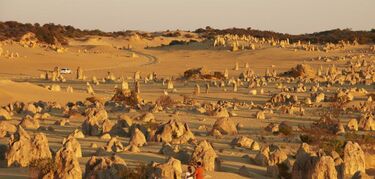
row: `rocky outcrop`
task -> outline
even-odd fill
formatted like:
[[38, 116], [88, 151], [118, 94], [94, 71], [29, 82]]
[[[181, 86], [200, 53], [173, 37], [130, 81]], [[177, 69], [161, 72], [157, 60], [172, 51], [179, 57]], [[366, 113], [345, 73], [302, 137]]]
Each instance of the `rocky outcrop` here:
[[75, 155], [76, 158], [78, 158], [82, 157], [82, 153], [81, 146], [77, 139], [73, 137], [68, 137], [66, 140], [64, 137], [63, 146], [67, 146], [69, 145], [73, 151]]
[[355, 173], [359, 171], [361, 172], [365, 172], [365, 156], [363, 151], [359, 145], [358, 143], [353, 143], [355, 142], [348, 141], [345, 145], [344, 150], [344, 154], [343, 158], [344, 164], [344, 174], [350, 176], [354, 175]]
[[49, 148], [47, 137], [43, 133], [39, 133], [32, 137], [19, 125], [16, 133], [11, 136], [9, 140], [9, 147], [6, 153], [6, 162], [8, 167], [12, 166], [16, 166], [27, 167], [30, 163], [32, 161], [40, 159], [53, 158]]
[[213, 132], [215, 130], [219, 131], [221, 134], [226, 135], [236, 135], [238, 132], [235, 123], [229, 118], [220, 118], [218, 119], [217, 119], [213, 126], [212, 131]]
[[244, 136], [239, 136], [241, 137], [237, 137], [232, 140], [231, 144], [235, 146], [242, 147], [252, 150], [260, 150], [260, 146], [259, 143], [258, 143], [252, 139], [248, 137]]
[[117, 89], [115, 94], [114, 95], [111, 100], [117, 102], [121, 102], [125, 105], [131, 106], [133, 108], [140, 108], [143, 103], [143, 101], [141, 97], [140, 97], [138, 92], [136, 91], [132, 91], [125, 89], [126, 90], [118, 89]]
[[12, 134], [16, 132], [17, 131], [17, 127], [14, 125], [7, 121], [0, 121], [0, 138], [7, 136], [7, 134]]
[[358, 123], [357, 119], [350, 119], [347, 125], [348, 129], [352, 131], [358, 131]]
[[228, 118], [230, 116], [229, 113], [226, 108], [222, 107], [220, 107], [211, 112], [211, 115], [215, 117], [222, 118]]
[[57, 166], [57, 169], [55, 173], [55, 178], [69, 178], [76, 179], [82, 178], [82, 171], [80, 167], [79, 162], [76, 156], [77, 155], [75, 151], [73, 145], [75, 144], [72, 142], [66, 142], [62, 148], [58, 151], [57, 152], [55, 158], [55, 162]]
[[284, 75], [289, 76], [295, 77], [299, 77], [314, 78], [316, 75], [316, 73], [314, 69], [310, 66], [306, 64], [298, 64], [297, 66], [293, 68], [289, 71], [284, 73]]
[[73, 137], [77, 139], [81, 139], [85, 138], [85, 136], [81, 130], [77, 129], [76, 129], [70, 134], [69, 134], [68, 138], [71, 137]]
[[149, 165], [147, 170], [147, 174], [146, 174], [148, 178], [164, 178], [177, 179], [181, 179], [182, 174], [182, 170], [181, 163], [180, 161], [172, 157], [165, 163], [160, 164], [160, 163], [153, 162], [150, 164]]
[[12, 113], [2, 108], [0, 108], [0, 120], [8, 120], [12, 119]]
[[137, 128], [136, 127], [132, 134], [130, 138], [130, 142], [128, 142], [132, 145], [135, 145], [139, 147], [141, 147], [147, 143], [146, 140], [146, 138], [144, 134]]
[[121, 141], [118, 140], [117, 137], [112, 137], [107, 143], [104, 149], [108, 152], [120, 152], [124, 151], [124, 147], [121, 142]]
[[158, 128], [155, 133], [155, 140], [158, 142], [165, 142], [175, 144], [183, 144], [195, 139], [195, 137], [186, 123], [184, 124], [173, 119], [162, 125], [158, 127]]
[[296, 155], [296, 160], [293, 166], [292, 173], [292, 179], [335, 179], [338, 177], [337, 172], [335, 167], [335, 163], [332, 157], [328, 156], [319, 156], [310, 150], [310, 146], [306, 144], [302, 144]]
[[146, 113], [138, 117], [138, 121], [139, 120], [143, 122], [155, 122], [155, 117], [152, 113], [148, 112], [149, 113]]
[[99, 157], [93, 156], [87, 161], [86, 166], [86, 170], [84, 178], [87, 179], [93, 179], [91, 178], [100, 179], [105, 179], [109, 178], [114, 179], [118, 179], [122, 178], [120, 174], [127, 168], [127, 165], [124, 160], [119, 157], [115, 156], [109, 157], [111, 158], [105, 157]]
[[82, 130], [85, 135], [99, 136], [105, 133], [107, 133], [111, 131], [114, 124], [108, 119], [108, 115], [105, 109], [101, 107], [96, 107], [98, 108], [90, 108], [86, 110], [86, 114], [87, 118], [86, 119], [83, 123], [82, 126]]
[[191, 163], [195, 163], [200, 162], [202, 163], [203, 167], [206, 171], [214, 171], [215, 169], [215, 161], [217, 157], [217, 155], [210, 143], [205, 140], [201, 140], [195, 148], [192, 154], [191, 161]]
[[366, 131], [375, 131], [375, 122], [373, 118], [374, 118], [373, 115], [369, 114], [367, 114], [363, 116], [359, 119], [358, 125], [359, 129]]
[[40, 126], [38, 119], [36, 119], [28, 115], [26, 116], [25, 116], [22, 120], [19, 125], [20, 125], [24, 128], [29, 129], [38, 129]]
[[262, 148], [255, 157], [254, 160], [257, 165], [266, 166], [267, 168], [267, 175], [274, 177], [278, 177], [290, 172], [291, 166], [290, 162], [286, 153], [279, 148], [279, 147], [274, 145], [270, 145]]

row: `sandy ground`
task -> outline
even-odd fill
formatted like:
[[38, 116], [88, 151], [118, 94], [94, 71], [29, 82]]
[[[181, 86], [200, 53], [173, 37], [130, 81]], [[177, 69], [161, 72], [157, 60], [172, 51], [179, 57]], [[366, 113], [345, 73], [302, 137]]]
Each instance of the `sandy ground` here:
[[[16, 101], [55, 101], [61, 104], [71, 101], [83, 100], [89, 96], [85, 91], [86, 81], [75, 80], [75, 69], [80, 66], [90, 81], [93, 75], [100, 79], [106, 77], [108, 70], [118, 77], [130, 78], [137, 70], [144, 76], [155, 71], [161, 77], [180, 77], [187, 68], [205, 67], [213, 71], [223, 71], [228, 68], [230, 76], [238, 75], [242, 70], [245, 63], [249, 63], [251, 69], [263, 75], [267, 67], [282, 72], [304, 62], [316, 67], [322, 64], [327, 65], [338, 62], [309, 61], [319, 56], [329, 56], [346, 55], [341, 51], [327, 53], [321, 52], [294, 51], [288, 48], [284, 49], [272, 47], [262, 49], [233, 52], [209, 48], [201, 44], [193, 44], [185, 46], [161, 47], [156, 46], [169, 43], [171, 39], [140, 40], [134, 39], [118, 39], [94, 37], [88, 40], [72, 40], [67, 52], [59, 53], [39, 47], [31, 48], [24, 48], [17, 44], [2, 45], [3, 49], [19, 53], [21, 57], [14, 59], [0, 58], [0, 106]], [[253, 178], [266, 178], [266, 168], [251, 164], [241, 156], [245, 155], [255, 156], [255, 151], [232, 148], [228, 144], [234, 137], [226, 136], [220, 140], [210, 136], [206, 136], [206, 132], [198, 130], [198, 126], [205, 125], [210, 129], [216, 118], [189, 112], [181, 112], [179, 119], [187, 122], [199, 139], [207, 139], [213, 142], [214, 147], [219, 157], [223, 159], [223, 172], [207, 172], [207, 178], [245, 178], [237, 174], [240, 166], [247, 166], [252, 174]], [[274, 143], [294, 153], [300, 143], [295, 140], [296, 136], [281, 138], [265, 132], [263, 128], [271, 122], [288, 121], [296, 126], [300, 124], [309, 124], [318, 118], [314, 113], [314, 109], [308, 109], [306, 116], [294, 116], [277, 113], [265, 121], [255, 119], [256, 110], [239, 109], [233, 120], [244, 124], [244, 129], [240, 130], [240, 134], [248, 135], [264, 144]], [[249, 95], [248, 89], [240, 88], [236, 94], [229, 89], [226, 93], [220, 88], [212, 87], [209, 94], [203, 94], [195, 98], [202, 101], [235, 100], [252, 101], [256, 104], [263, 104], [276, 89], [271, 87], [265, 89], [265, 94], [254, 96]], [[142, 152], [137, 154], [123, 153], [118, 154], [132, 167], [139, 162], [148, 163], [152, 161], [163, 162], [166, 158], [162, 155], [157, 153], [162, 145], [158, 143], [150, 143], [142, 148]], [[42, 126], [54, 126], [55, 132], [45, 132], [48, 137], [50, 147], [55, 151], [60, 147], [62, 139], [82, 124], [83, 118], [71, 120], [71, 125], [63, 127], [52, 125], [59, 117], [54, 115], [52, 118], [42, 122]], [[61, 93], [50, 91], [44, 87], [53, 83], [39, 78], [40, 74], [53, 69], [55, 66], [71, 68], [74, 73], [63, 76], [68, 80], [63, 83], [58, 83], [62, 89]], [[145, 84], [141, 83], [141, 95], [147, 101], [152, 101], [162, 95], [165, 87], [160, 84], [149, 83]], [[84, 165], [94, 151], [88, 146], [93, 142], [103, 147], [107, 141], [95, 137], [89, 136], [84, 139], [79, 139], [85, 156], [79, 160], [84, 172]], [[29, 169], [9, 168], [0, 168], [0, 178], [27, 178]], [[175, 99], [182, 100], [181, 95], [192, 95], [195, 83], [191, 82], [187, 84], [177, 81], [175, 84], [177, 92], [169, 94]], [[93, 86], [98, 96], [108, 100], [113, 95], [114, 89], [119, 83], [108, 83], [97, 86]], [[171, 112], [155, 113], [157, 121], [166, 121], [170, 119]], [[68, 93], [64, 91], [68, 85], [74, 87], [74, 93]], [[110, 120], [116, 120], [119, 113], [110, 113]], [[125, 47], [129, 44], [133, 45], [131, 50], [119, 49], [114, 47]], [[21, 116], [14, 116], [13, 124], [19, 123]], [[232, 70], [237, 61], [240, 65], [240, 71]], [[0, 143], [6, 144], [9, 138], [2, 138]], [[125, 145], [129, 138], [120, 138]], [[136, 116], [140, 113], [130, 113], [129, 116]], [[86, 49], [91, 53], [82, 53]], [[131, 57], [134, 52], [138, 57]], [[375, 91], [369, 88], [370, 93]], [[290, 143], [284, 143], [287, 139]], [[202, 86], [206, 82], [201, 82]]]

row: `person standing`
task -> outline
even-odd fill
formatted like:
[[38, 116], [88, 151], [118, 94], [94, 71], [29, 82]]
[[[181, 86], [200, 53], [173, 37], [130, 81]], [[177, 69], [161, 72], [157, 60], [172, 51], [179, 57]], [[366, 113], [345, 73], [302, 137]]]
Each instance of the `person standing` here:
[[195, 179], [204, 179], [204, 170], [202, 166], [202, 163], [201, 162], [197, 162], [197, 166], [194, 173], [195, 177]]

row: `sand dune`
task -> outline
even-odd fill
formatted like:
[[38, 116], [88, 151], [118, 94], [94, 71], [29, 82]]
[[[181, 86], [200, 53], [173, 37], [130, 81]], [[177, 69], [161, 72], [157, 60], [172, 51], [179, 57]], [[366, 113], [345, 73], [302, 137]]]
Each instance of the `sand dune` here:
[[42, 100], [43, 101], [55, 101], [64, 104], [67, 102], [72, 101], [83, 100], [90, 95], [88, 95], [80, 92], [70, 93], [63, 91], [58, 92], [52, 91], [40, 86], [33, 84], [25, 82], [19, 83], [21, 82], [16, 82], [9, 80], [0, 80], [0, 105], [4, 105], [18, 101], [30, 102]]

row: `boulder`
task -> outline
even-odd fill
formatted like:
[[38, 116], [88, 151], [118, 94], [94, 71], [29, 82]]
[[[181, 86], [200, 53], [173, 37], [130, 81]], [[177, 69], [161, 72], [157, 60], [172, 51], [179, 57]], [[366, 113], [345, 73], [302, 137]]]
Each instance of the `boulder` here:
[[118, 137], [112, 137], [107, 143], [105, 147], [105, 150], [108, 152], [120, 152], [124, 151], [124, 148], [122, 144], [117, 138]]
[[220, 118], [226, 118], [230, 117], [230, 116], [226, 108], [222, 107], [220, 107], [216, 109], [212, 112], [212, 116]]
[[359, 145], [358, 143], [353, 143], [355, 142], [348, 141], [345, 145], [344, 150], [344, 154], [343, 158], [344, 162], [344, 174], [350, 176], [354, 175], [355, 173], [359, 171], [361, 172], [365, 172], [365, 156], [363, 151]]
[[140, 121], [147, 122], [155, 122], [155, 117], [152, 113], [148, 112], [149, 113], [146, 113], [142, 115], [138, 118]]
[[221, 118], [217, 119], [213, 126], [212, 131], [217, 130], [222, 134], [227, 135], [234, 135], [238, 134], [238, 132], [235, 123], [229, 118]]
[[307, 144], [303, 143], [299, 149], [296, 156], [296, 160], [293, 166], [292, 172], [291, 174], [293, 179], [306, 179], [304, 178], [311, 179], [337, 179], [338, 175], [335, 167], [335, 163], [332, 157], [328, 156], [318, 156], [313, 152], [310, 150], [310, 146]]
[[206, 171], [214, 171], [215, 169], [215, 161], [217, 157], [217, 155], [210, 143], [205, 140], [201, 140], [195, 148], [192, 154], [191, 161], [191, 163], [195, 163], [200, 162], [202, 163], [203, 167]]
[[120, 115], [118, 121], [117, 120], [117, 125], [122, 128], [129, 127], [131, 127], [133, 123], [133, 119], [128, 116], [129, 115], [124, 114], [122, 115]]
[[352, 177], [352, 179], [372, 179], [374, 178], [370, 176], [365, 173], [366, 172], [361, 171], [357, 171]]
[[195, 139], [195, 137], [186, 123], [185, 124], [178, 121], [174, 119], [173, 119], [165, 123], [158, 127], [158, 128], [155, 133], [155, 137], [154, 137], [157, 142], [165, 142], [175, 144], [183, 144]]
[[29, 129], [38, 129], [40, 127], [38, 119], [36, 119], [28, 115], [26, 116], [25, 116], [22, 120], [19, 125], [20, 125], [24, 128]]
[[47, 137], [43, 133], [39, 133], [32, 137], [21, 127], [23, 126], [18, 126], [17, 131], [10, 137], [9, 141], [9, 145], [8, 149], [6, 153], [6, 162], [8, 167], [12, 166], [16, 166], [27, 167], [30, 163], [32, 161], [40, 159], [53, 158], [49, 148]]
[[279, 131], [279, 124], [274, 123], [270, 123], [270, 124], [266, 126], [265, 130], [269, 132], [276, 133], [280, 132]]
[[117, 102], [121, 102], [125, 104], [123, 105], [128, 105], [132, 107], [133, 108], [138, 108], [144, 103], [142, 99], [137, 92], [138, 91], [134, 91], [118, 89], [117, 88], [116, 92], [112, 98], [111, 101]]
[[144, 134], [137, 128], [136, 127], [134, 131], [133, 129], [133, 132], [130, 138], [130, 142], [128, 142], [132, 145], [136, 145], [135, 146], [141, 147], [147, 143], [146, 140], [146, 138]]
[[209, 72], [209, 70], [203, 67], [199, 68], [189, 69], [184, 72], [184, 79], [190, 80], [191, 79], [225, 79], [225, 75], [221, 72], [212, 72], [214, 73]]
[[373, 115], [369, 114], [365, 114], [367, 115], [362, 116], [359, 121], [358, 124], [359, 129], [366, 131], [375, 131], [375, 122], [373, 118]]
[[310, 78], [314, 78], [316, 75], [317, 74], [314, 69], [310, 66], [306, 64], [298, 64], [297, 66], [293, 68], [289, 71], [284, 73], [284, 75], [294, 77], [299, 77]]
[[108, 115], [105, 109], [101, 107], [97, 108], [90, 108], [86, 110], [86, 114], [87, 118], [85, 120], [82, 125], [82, 130], [85, 135], [99, 136], [103, 134], [111, 131], [113, 126], [112, 122], [108, 119]]
[[38, 111], [37, 107], [33, 104], [31, 103], [27, 104], [26, 104], [23, 109], [23, 110], [26, 115], [33, 115], [37, 113]]
[[254, 160], [257, 165], [263, 166], [267, 166], [279, 164], [287, 160], [287, 156], [285, 152], [282, 151], [279, 147], [274, 145], [269, 145], [271, 146], [268, 146], [261, 148], [255, 157]]
[[106, 140], [110, 140], [111, 139], [111, 135], [108, 133], [106, 133], [102, 135], [101, 134], [100, 139]]
[[5, 137], [7, 134], [11, 133], [15, 133], [17, 131], [17, 127], [9, 122], [7, 121], [0, 121], [0, 138]]
[[12, 119], [12, 117], [11, 113], [6, 110], [2, 108], [0, 108], [0, 120], [8, 120]]
[[59, 120], [55, 122], [55, 125], [62, 126], [69, 125], [70, 123], [69, 119], [64, 118], [64, 119]]
[[179, 152], [179, 148], [178, 145], [172, 146], [172, 145], [168, 143], [164, 143], [162, 147], [159, 152], [160, 153], [164, 155], [173, 157]]
[[292, 95], [288, 93], [283, 92], [281, 93], [275, 94], [271, 97], [270, 101], [273, 105], [277, 106], [282, 105], [294, 104], [294, 103], [298, 102], [298, 97], [294, 95]]
[[259, 150], [259, 144], [257, 142], [250, 138], [245, 136], [239, 136], [241, 137], [237, 137], [232, 140], [231, 144], [239, 147], [243, 147], [251, 150]]
[[86, 171], [84, 177], [86, 179], [93, 179], [91, 178], [100, 179], [105, 179], [109, 178], [114, 179], [118, 179], [123, 178], [119, 175], [126, 169], [127, 169], [127, 165], [123, 159], [114, 155], [115, 156], [109, 157], [101, 157], [93, 156], [87, 161], [86, 166]]
[[137, 153], [141, 152], [141, 149], [136, 145], [130, 144], [124, 148], [124, 151], [132, 152], [133, 153]]
[[181, 163], [180, 161], [172, 157], [165, 163], [160, 164], [160, 163], [153, 162], [148, 165], [147, 174], [146, 174], [148, 178], [164, 178], [177, 179], [181, 179], [182, 174], [182, 170]]
[[78, 158], [82, 157], [82, 153], [81, 146], [77, 139], [73, 137], [68, 137], [66, 140], [64, 137], [63, 146], [65, 146], [69, 145], [73, 151], [75, 155], [76, 158]]
[[256, 118], [262, 120], [266, 119], [265, 112], [263, 111], [258, 111], [256, 114]]
[[81, 130], [77, 129], [76, 129], [70, 134], [69, 134], [68, 138], [71, 137], [73, 137], [77, 139], [81, 139], [85, 138], [85, 136]]
[[352, 131], [358, 131], [358, 123], [357, 119], [350, 119], [347, 125], [348, 129]]
[[55, 178], [71, 178], [73, 179], [78, 178], [82, 178], [82, 171], [78, 160], [76, 156], [77, 154], [74, 150], [73, 146], [71, 146], [75, 144], [72, 142], [66, 142], [62, 148], [58, 151], [57, 152], [55, 158], [55, 162], [57, 165], [57, 169], [55, 173]]

